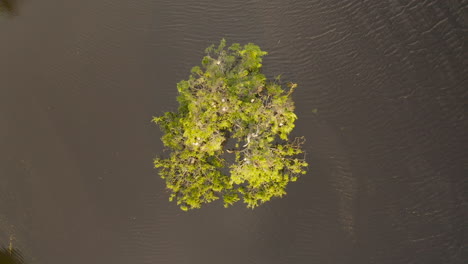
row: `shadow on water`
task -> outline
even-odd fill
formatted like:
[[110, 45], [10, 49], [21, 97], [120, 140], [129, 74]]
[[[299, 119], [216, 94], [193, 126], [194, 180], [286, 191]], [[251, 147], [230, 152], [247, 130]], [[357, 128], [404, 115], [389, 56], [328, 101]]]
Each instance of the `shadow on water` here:
[[17, 14], [17, 10], [18, 2], [15, 0], [0, 0], [0, 13], [6, 13], [11, 15], [15, 15]]
[[0, 248], [0, 264], [23, 264], [25, 263], [21, 253], [18, 249], [12, 248]]

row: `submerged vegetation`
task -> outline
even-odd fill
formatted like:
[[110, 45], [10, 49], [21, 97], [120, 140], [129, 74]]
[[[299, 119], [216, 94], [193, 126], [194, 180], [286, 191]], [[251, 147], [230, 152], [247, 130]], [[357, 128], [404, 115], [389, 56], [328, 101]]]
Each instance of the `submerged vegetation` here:
[[177, 112], [168, 112], [161, 116], [153, 119], [161, 128], [164, 133], [162, 141], [171, 151], [169, 158], [155, 158], [155, 165], [171, 193], [169, 201], [176, 200], [182, 210], [198, 208], [203, 204], [222, 198], [226, 208], [242, 198], [249, 208], [253, 208], [275, 197], [283, 196], [288, 183], [297, 179], [298, 175], [305, 174], [306, 163], [304, 159], [299, 157], [304, 138], [288, 139], [297, 118], [291, 96], [297, 85], [289, 82], [287, 89], [283, 88], [278, 77], [273, 81], [268, 81], [260, 71], [262, 66], [262, 56], [268, 54], [252, 43], [242, 46], [236, 43], [227, 48], [224, 38], [217, 48], [213, 45], [207, 48], [201, 66], [192, 67], [190, 78], [177, 83], [179, 108]]
[[0, 248], [0, 264], [23, 264], [25, 263], [23, 258], [19, 250], [10, 247], [8, 248]]

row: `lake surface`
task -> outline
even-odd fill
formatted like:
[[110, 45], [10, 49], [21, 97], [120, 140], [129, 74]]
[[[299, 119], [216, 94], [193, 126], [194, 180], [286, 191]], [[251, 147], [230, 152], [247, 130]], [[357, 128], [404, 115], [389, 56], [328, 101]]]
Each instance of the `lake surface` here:
[[[162, 0], [122, 1], [22, 0], [16, 6], [16, 16], [0, 16], [0, 245], [7, 246], [11, 236], [13, 245], [21, 251], [28, 263], [53, 264], [111, 263], [160, 264], [279, 264], [456, 263], [465, 263], [468, 258], [468, 112], [467, 1], [316, 1], [310, 0], [290, 1]], [[309, 171], [299, 181], [288, 186], [286, 198], [274, 200], [253, 211], [241, 204], [225, 210], [219, 202], [185, 214], [170, 202], [163, 182], [152, 167], [152, 158], [162, 153], [161, 132], [150, 121], [153, 116], [176, 108], [176, 83], [187, 77], [191, 67], [200, 63], [204, 48], [224, 37], [229, 42], [254, 43], [270, 53], [264, 60], [264, 72], [269, 76], [282, 74], [282, 78], [300, 84], [294, 96], [298, 118], [294, 135], [305, 136]]]

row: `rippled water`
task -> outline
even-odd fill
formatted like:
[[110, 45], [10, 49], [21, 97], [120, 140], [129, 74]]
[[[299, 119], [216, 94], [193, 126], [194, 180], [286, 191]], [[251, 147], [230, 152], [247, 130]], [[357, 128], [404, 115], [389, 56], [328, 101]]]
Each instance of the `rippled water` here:
[[[467, 136], [468, 59], [466, 46], [468, 1], [255, 1], [156, 1], [95, 1], [23, 0], [16, 5], [16, 16], [0, 16], [0, 243], [7, 245], [10, 238], [29, 263], [175, 263], [179, 264], [216, 263], [357, 263], [464, 263], [468, 257], [468, 219]], [[295, 97], [299, 119], [294, 134], [307, 137], [309, 173], [288, 187], [288, 195], [252, 211], [240, 205], [226, 210], [218, 203], [185, 214], [167, 200], [168, 196], [152, 165], [152, 158], [161, 152], [160, 130], [149, 122], [151, 117], [175, 108], [175, 83], [187, 76], [190, 68], [200, 62], [204, 48], [223, 37], [230, 42], [254, 42], [270, 53], [263, 62], [266, 75], [283, 74], [283, 79], [299, 83]]]

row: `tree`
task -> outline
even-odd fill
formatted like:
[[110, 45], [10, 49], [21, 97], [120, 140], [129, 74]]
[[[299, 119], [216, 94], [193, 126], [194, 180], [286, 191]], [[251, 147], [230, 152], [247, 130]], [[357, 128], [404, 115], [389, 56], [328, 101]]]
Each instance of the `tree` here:
[[[167, 112], [159, 117], [154, 117], [153, 121], [159, 125], [164, 134], [162, 138], [163, 144], [172, 151], [168, 158], [156, 158], [154, 162], [156, 168], [160, 169], [159, 174], [166, 182], [166, 186], [171, 192], [169, 200], [175, 200], [182, 210], [200, 208], [202, 204], [222, 198], [226, 208], [242, 198], [249, 208], [253, 208], [275, 197], [283, 196], [288, 183], [297, 179], [298, 175], [304, 174], [307, 164], [303, 158], [298, 158], [304, 138], [287, 139], [297, 118], [291, 96], [297, 84], [288, 83], [288, 90], [282, 88], [279, 76], [273, 81], [267, 81], [265, 76], [260, 72], [262, 65], [262, 56], [268, 54], [252, 43], [242, 46], [236, 43], [227, 48], [224, 38], [217, 48], [213, 45], [207, 48], [201, 66], [192, 67], [190, 78], [177, 83], [179, 108], [176, 112]], [[234, 160], [229, 164], [226, 160]]]

